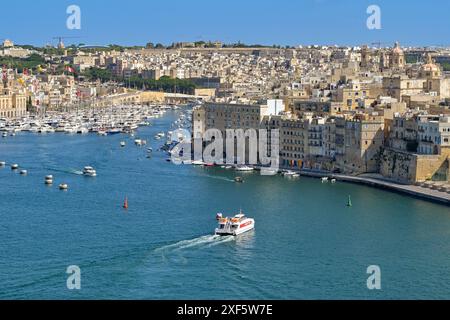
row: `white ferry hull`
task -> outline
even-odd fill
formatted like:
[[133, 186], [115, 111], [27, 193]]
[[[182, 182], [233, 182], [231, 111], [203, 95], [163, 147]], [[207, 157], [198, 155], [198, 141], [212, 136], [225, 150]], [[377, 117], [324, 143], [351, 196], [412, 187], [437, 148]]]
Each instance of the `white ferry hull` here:
[[255, 227], [255, 223], [253, 219], [249, 219], [249, 221], [245, 222], [242, 223], [239, 228], [238, 228], [234, 230], [229, 228], [223, 229], [216, 229], [216, 235], [221, 236], [238, 236], [254, 229]]

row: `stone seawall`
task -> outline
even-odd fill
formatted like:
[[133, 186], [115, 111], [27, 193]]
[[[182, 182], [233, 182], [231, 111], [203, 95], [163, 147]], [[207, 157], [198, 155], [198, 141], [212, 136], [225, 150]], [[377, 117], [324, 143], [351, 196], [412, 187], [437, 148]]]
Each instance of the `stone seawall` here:
[[310, 177], [319, 178], [327, 177], [335, 179], [338, 181], [362, 184], [386, 190], [406, 194], [418, 198], [450, 206], [450, 195], [449, 193], [413, 185], [401, 184], [385, 180], [375, 178], [350, 176], [338, 174], [334, 174], [322, 172], [304, 171], [300, 171], [301, 175]]

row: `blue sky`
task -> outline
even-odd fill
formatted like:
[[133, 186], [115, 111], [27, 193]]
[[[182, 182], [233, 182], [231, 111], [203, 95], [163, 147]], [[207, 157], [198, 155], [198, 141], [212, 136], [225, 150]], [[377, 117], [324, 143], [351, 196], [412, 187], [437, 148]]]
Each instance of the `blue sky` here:
[[[105, 45], [113, 43], [125, 45], [144, 45], [148, 42], [159, 42], [167, 44], [176, 41], [219, 40], [226, 42], [236, 42], [289, 45], [308, 44], [331, 44], [354, 45], [381, 41], [388, 45], [397, 40], [404, 45], [450, 45], [450, 1], [446, 0], [310, 0], [174, 0], [167, 1], [143, 0], [61, 0], [19, 1], [2, 1], [2, 15], [0, 19], [0, 38], [11, 38], [15, 43], [26, 44], [43, 45], [57, 42], [51, 38], [57, 36], [78, 36], [79, 38], [65, 41], [95, 45]], [[82, 15], [82, 30], [67, 30], [66, 25], [66, 8], [72, 4], [80, 6]], [[367, 16], [366, 9], [371, 3], [381, 7], [382, 30], [367, 30], [366, 25]]]

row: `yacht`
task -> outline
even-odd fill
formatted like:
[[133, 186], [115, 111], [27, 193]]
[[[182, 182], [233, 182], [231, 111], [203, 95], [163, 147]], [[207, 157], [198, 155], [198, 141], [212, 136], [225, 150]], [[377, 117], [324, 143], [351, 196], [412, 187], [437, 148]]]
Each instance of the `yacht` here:
[[237, 236], [252, 230], [255, 228], [255, 220], [247, 217], [243, 214], [241, 209], [240, 214], [238, 214], [232, 218], [224, 218], [220, 212], [216, 217], [218, 221], [218, 227], [215, 231], [215, 234], [221, 236]]
[[93, 167], [87, 166], [83, 169], [83, 175], [92, 177], [96, 177], [97, 175], [96, 171]]
[[78, 129], [77, 127], [76, 133], [79, 134], [86, 134], [90, 131], [85, 127], [79, 127]]
[[60, 133], [65, 132], [66, 128], [65, 124], [60, 123], [57, 127], [56, 126], [55, 132]]
[[64, 132], [68, 134], [72, 134], [76, 133], [76, 128], [69, 126], [65, 128]]

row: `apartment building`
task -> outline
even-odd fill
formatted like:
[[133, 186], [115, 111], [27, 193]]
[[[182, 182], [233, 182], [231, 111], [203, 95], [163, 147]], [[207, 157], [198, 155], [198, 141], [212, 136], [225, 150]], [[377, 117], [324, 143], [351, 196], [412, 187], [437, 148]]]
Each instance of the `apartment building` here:
[[0, 99], [0, 117], [5, 118], [11, 119], [21, 117], [26, 115], [27, 109], [27, 99], [26, 95], [12, 92], [10, 89], [5, 88], [1, 90]]

